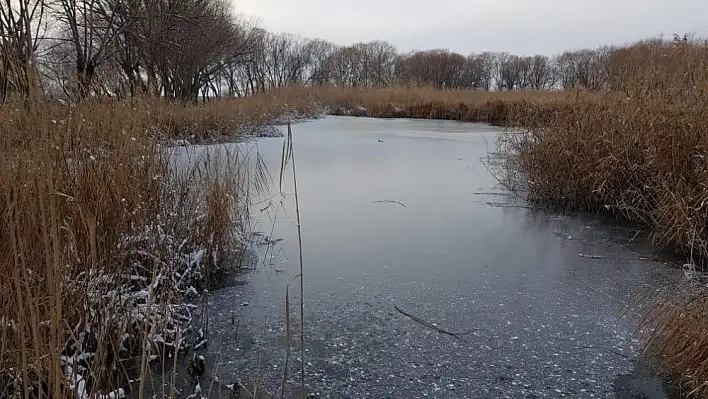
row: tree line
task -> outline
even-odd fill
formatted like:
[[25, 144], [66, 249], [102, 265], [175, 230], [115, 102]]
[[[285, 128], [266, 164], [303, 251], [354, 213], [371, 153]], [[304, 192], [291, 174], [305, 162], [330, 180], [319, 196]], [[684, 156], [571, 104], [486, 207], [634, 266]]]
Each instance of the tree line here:
[[487, 52], [466, 55], [441, 49], [400, 53], [390, 42], [378, 41], [341, 46], [319, 39], [306, 39], [288, 34], [274, 34], [237, 18], [227, 0], [0, 0], [0, 101], [5, 102], [10, 95], [26, 99], [38, 95], [76, 99], [92, 96], [128, 97], [146, 95], [187, 102], [218, 96], [246, 96], [290, 85], [329, 86], [361, 88], [400, 86], [425, 86], [443, 89], [492, 90], [550, 90], [576, 88], [599, 90], [611, 88], [616, 80], [613, 72], [623, 49], [610, 47], [565, 52], [556, 56], [536, 55], [527, 56]]

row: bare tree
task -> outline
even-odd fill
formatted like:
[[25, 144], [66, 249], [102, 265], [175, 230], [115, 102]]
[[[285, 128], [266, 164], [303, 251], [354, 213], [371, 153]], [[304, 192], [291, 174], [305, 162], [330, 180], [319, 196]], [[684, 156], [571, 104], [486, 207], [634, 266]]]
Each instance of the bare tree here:
[[317, 39], [316, 40], [312, 40], [305, 44], [306, 50], [305, 50], [309, 55], [308, 75], [306, 83], [315, 86], [324, 86], [330, 83], [330, 79], [328, 65], [329, 60], [336, 48], [332, 43]]
[[528, 87], [532, 90], [549, 90], [553, 88], [557, 81], [557, 76], [549, 57], [541, 55], [537, 55], [528, 58], [529, 69], [528, 80]]
[[337, 86], [347, 86], [358, 87], [361, 80], [360, 77], [361, 58], [360, 49], [355, 46], [338, 48], [327, 58], [327, 72], [330, 84]]
[[[233, 17], [229, 0], [0, 0], [0, 95], [4, 102], [10, 92], [18, 92], [23, 99], [31, 97], [39, 83], [60, 95], [81, 98], [91, 95], [127, 97], [142, 95], [163, 96], [168, 99], [191, 101], [219, 96], [246, 96], [291, 85], [363, 87], [385, 87], [394, 85], [427, 86], [441, 89], [496, 90], [544, 90], [579, 87], [594, 90], [622, 87], [628, 72], [636, 68], [631, 62], [642, 57], [627, 56], [626, 49], [607, 48], [567, 52], [551, 59], [544, 55], [521, 56], [504, 53], [483, 53], [466, 56], [440, 48], [399, 55], [390, 43], [379, 41], [340, 46], [321, 40], [308, 40], [288, 34], [274, 34], [255, 26], [249, 26]], [[42, 38], [39, 33], [51, 21], [51, 35]], [[651, 51], [662, 46], [648, 45], [632, 51]], [[686, 44], [679, 38], [676, 45]]]
[[394, 46], [387, 42], [383, 41], [373, 41], [366, 44], [366, 55], [369, 66], [368, 70], [369, 76], [368, 80], [370, 85], [379, 87], [384, 86], [389, 86], [392, 84], [396, 57], [396, 50]]
[[114, 58], [116, 36], [126, 28], [127, 21], [120, 18], [119, 12], [124, 2], [118, 1], [94, 0], [56, 0], [52, 4], [54, 9], [53, 15], [63, 28], [63, 32], [61, 32], [67, 45], [71, 46], [74, 54], [76, 91], [79, 98], [85, 98], [89, 93], [98, 67], [105, 62]]
[[0, 101], [4, 104], [10, 91], [15, 91], [23, 100], [31, 100], [36, 97], [38, 87], [35, 54], [39, 45], [40, 31], [44, 26], [46, 11], [46, 6], [44, 0], [4, 0], [0, 5]]
[[598, 90], [602, 89], [606, 79], [603, 75], [603, 61], [603, 57], [600, 51], [586, 49], [573, 52], [565, 52], [557, 57], [555, 61], [560, 82], [564, 89], [581, 87], [590, 90]]
[[170, 0], [170, 12], [164, 16], [163, 21], [157, 29], [158, 39], [150, 41], [144, 52], [147, 65], [148, 80], [159, 80], [161, 90], [167, 98], [183, 101], [196, 101], [202, 87], [211, 84], [217, 75], [236, 59], [244, 59], [249, 51], [246, 30], [234, 20], [226, 3], [220, 0]]
[[431, 50], [418, 52], [399, 57], [396, 63], [396, 79], [402, 84], [410, 86], [428, 86], [446, 89], [454, 89], [463, 87], [464, 78], [463, 73], [467, 60], [464, 56], [444, 50]]
[[460, 87], [475, 90], [490, 90], [491, 88], [493, 63], [494, 63], [493, 54], [489, 53], [483, 53], [481, 54], [470, 54], [467, 58], [460, 77]]
[[503, 67], [507, 60], [511, 55], [508, 53], [494, 53], [493, 74], [493, 78], [496, 91], [502, 91], [505, 89], [507, 89], [505, 79], [503, 79]]
[[497, 76], [496, 81], [498, 90], [514, 90], [521, 89], [523, 84], [523, 69], [522, 58], [516, 55], [512, 55], [507, 53], [503, 53], [499, 55], [497, 62]]

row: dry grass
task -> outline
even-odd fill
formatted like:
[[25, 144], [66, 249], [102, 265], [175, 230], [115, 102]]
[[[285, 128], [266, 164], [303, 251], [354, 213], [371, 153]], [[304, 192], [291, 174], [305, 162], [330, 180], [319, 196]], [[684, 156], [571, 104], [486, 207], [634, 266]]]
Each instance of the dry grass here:
[[[221, 267], [223, 255], [238, 249], [239, 218], [246, 211], [250, 182], [243, 172], [244, 158], [238, 154], [221, 154], [220, 168], [210, 159], [200, 160], [188, 168], [175, 168], [163, 139], [188, 136], [198, 138], [224, 137], [266, 126], [286, 111], [295, 114], [311, 113], [314, 108], [289, 107], [286, 95], [276, 101], [265, 96], [246, 101], [214, 102], [191, 108], [141, 100], [132, 103], [92, 102], [71, 106], [36, 104], [29, 108], [0, 108], [0, 243], [0, 397], [67, 397], [83, 384], [88, 391], [106, 393], [120, 386], [122, 361], [139, 353], [153, 356], [168, 346], [145, 348], [140, 339], [159, 335], [168, 340], [176, 340], [173, 303], [201, 281], [200, 274], [211, 274]], [[77, 357], [80, 353], [91, 354], [85, 359]], [[124, 341], [124, 335], [131, 335], [133, 341]]]
[[[704, 257], [708, 254], [708, 213], [704, 212], [708, 197], [708, 162], [708, 108], [705, 101], [708, 95], [708, 87], [703, 82], [708, 76], [703, 60], [708, 61], [708, 48], [700, 46], [664, 44], [650, 53], [641, 47], [635, 51], [628, 50], [626, 64], [633, 65], [636, 59], [645, 60], [631, 81], [622, 82], [622, 96], [615, 92], [601, 96], [585, 97], [559, 103], [543, 109], [531, 106], [519, 109], [511, 116], [514, 125], [524, 127], [526, 135], [513, 131], [504, 137], [512, 143], [511, 151], [517, 151], [522, 169], [528, 174], [530, 199], [539, 203], [556, 202], [575, 209], [592, 210], [611, 210], [621, 216], [651, 226], [656, 246], [674, 246]], [[673, 60], [675, 70], [667, 70], [663, 63], [652, 65], [655, 56], [660, 61]]]
[[311, 118], [319, 115], [321, 109], [308, 89], [293, 87], [245, 98], [227, 99], [217, 99], [194, 106], [185, 106], [157, 101], [142, 102], [138, 109], [148, 110], [155, 109], [161, 117], [156, 120], [151, 117], [150, 122], [161, 132], [172, 138], [189, 138], [198, 141], [202, 140], [223, 141], [242, 134], [257, 134], [277, 123], [285, 122], [289, 118]]
[[[87, 325], [91, 324], [92, 299], [88, 295], [91, 274], [104, 269], [110, 272], [121, 269], [121, 262], [116, 252], [122, 236], [135, 227], [149, 224], [161, 201], [160, 184], [154, 184], [153, 179], [165, 175], [166, 165], [157, 155], [156, 142], [146, 137], [135, 137], [141, 128], [138, 118], [125, 118], [130, 109], [83, 106], [65, 113], [55, 109], [1, 109], [0, 146], [0, 210], [5, 228], [0, 233], [1, 252], [0, 271], [4, 277], [0, 294], [3, 346], [0, 353], [3, 376], [12, 375], [22, 377], [4, 387], [9, 390], [22, 390], [24, 397], [34, 397], [41, 390], [56, 397], [64, 397], [66, 387], [65, 369], [60, 357], [65, 346]], [[103, 339], [111, 332], [101, 330], [99, 337]]]
[[328, 105], [332, 115], [368, 116], [382, 118], [402, 118], [439, 119], [463, 121], [485, 122], [500, 125], [506, 124], [509, 115], [516, 109], [525, 107], [530, 103], [543, 108], [547, 104], [581, 96], [579, 92], [491, 92], [456, 90], [444, 90], [429, 88], [410, 88], [364, 89], [329, 88], [315, 91], [316, 97], [321, 98], [320, 102]]
[[[654, 245], [677, 249], [691, 258], [708, 260], [708, 84], [708, 46], [691, 43], [678, 44], [653, 42], [640, 44], [616, 53], [611, 64], [617, 77], [610, 92], [604, 95], [559, 102], [546, 110], [531, 106], [515, 110], [510, 117], [511, 124], [525, 128], [510, 130], [500, 141], [501, 149], [509, 154], [524, 173], [529, 199], [540, 204], [556, 204], [572, 209], [613, 212], [618, 216], [651, 227]], [[702, 386], [693, 394], [708, 398], [704, 383], [708, 378], [708, 343], [705, 332], [707, 304], [704, 293], [684, 293], [667, 299], [648, 317], [646, 326], [657, 329], [651, 338], [651, 348], [661, 368], [680, 379], [690, 391]]]
[[652, 331], [648, 338], [648, 342], [646, 352], [662, 372], [675, 379], [676, 383], [687, 396], [701, 398], [708, 397], [708, 384], [706, 378], [708, 374], [708, 356], [706, 352], [708, 347], [708, 292], [703, 284], [698, 284], [696, 280], [685, 283], [676, 289], [660, 295], [649, 315], [643, 322], [643, 326]]
[[238, 136], [264, 133], [275, 124], [281, 123], [289, 119], [319, 117], [320, 107], [304, 88], [288, 88], [247, 98], [215, 99], [195, 105], [183, 105], [150, 99], [136, 99], [129, 103], [134, 113], [130, 117], [143, 125], [161, 139], [185, 139], [191, 142], [219, 142], [228, 141]]

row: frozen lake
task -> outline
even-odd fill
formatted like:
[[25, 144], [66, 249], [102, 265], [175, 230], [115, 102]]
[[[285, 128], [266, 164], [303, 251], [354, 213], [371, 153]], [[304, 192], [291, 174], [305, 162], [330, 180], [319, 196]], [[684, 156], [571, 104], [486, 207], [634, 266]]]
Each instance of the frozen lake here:
[[[564, 215], [534, 210], [505, 191], [480, 161], [494, 145], [499, 129], [485, 125], [442, 121], [384, 120], [332, 117], [293, 126], [302, 229], [305, 282], [306, 383], [310, 392], [333, 398], [503, 398], [614, 397], [617, 376], [631, 372], [641, 346], [635, 333], [637, 313], [625, 309], [641, 291], [661, 287], [677, 277], [678, 271], [649, 260], [641, 246], [627, 246], [637, 230], [582, 215]], [[298, 243], [291, 169], [285, 177], [282, 197], [277, 191], [283, 138], [264, 138], [236, 145], [250, 148], [256, 146], [275, 183], [252, 208], [256, 242], [268, 236], [269, 245], [256, 245], [259, 257], [257, 270], [246, 273], [213, 293], [209, 301], [210, 327], [206, 374], [223, 382], [260, 378], [271, 395], [279, 389], [285, 360], [284, 325], [286, 287], [289, 283], [293, 332], [299, 332]], [[293, 338], [287, 397], [298, 387], [300, 365], [297, 333]], [[451, 332], [473, 332], [456, 338], [427, 327], [397, 311], [396, 307]]]

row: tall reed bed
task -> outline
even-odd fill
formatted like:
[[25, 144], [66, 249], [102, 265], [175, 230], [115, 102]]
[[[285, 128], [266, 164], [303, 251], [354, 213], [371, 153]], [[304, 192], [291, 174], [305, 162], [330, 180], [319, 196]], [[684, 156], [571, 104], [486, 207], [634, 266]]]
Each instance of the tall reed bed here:
[[240, 136], [269, 134], [274, 124], [283, 124], [289, 120], [320, 117], [323, 109], [312, 91], [298, 87], [291, 87], [244, 98], [218, 98], [197, 104], [183, 105], [165, 102], [155, 99], [134, 100], [131, 105], [155, 133], [159, 133], [161, 138], [185, 140], [194, 143], [228, 141]]
[[650, 363], [659, 371], [673, 380], [686, 398], [708, 398], [708, 364], [706, 352], [708, 345], [708, 293], [706, 289], [706, 278], [697, 274], [675, 287], [670, 287], [649, 300], [651, 305], [640, 325], [649, 331], [645, 352]]
[[251, 103], [206, 104], [191, 108], [155, 102], [88, 102], [73, 106], [50, 104], [0, 108], [0, 277], [0, 397], [95, 397], [102, 394], [120, 396], [127, 380], [125, 372], [128, 362], [138, 359], [143, 365], [190, 344], [185, 334], [191, 319], [191, 308], [182, 303], [183, 298], [197, 295], [208, 279], [232, 268], [233, 253], [240, 251], [252, 180], [245, 172], [245, 155], [223, 152], [179, 165], [164, 140], [196, 134], [225, 136], [244, 131], [243, 121], [258, 112], [249, 127], [273, 122], [267, 119], [281, 114], [287, 105], [260, 98]]
[[[580, 96], [580, 92], [490, 92], [459, 90], [443, 90], [423, 87], [415, 88], [400, 88], [370, 89], [328, 88], [314, 91], [317, 97], [322, 98], [321, 103], [327, 104], [330, 114], [338, 115], [365, 116], [383, 118], [401, 118], [438, 119], [464, 121], [485, 122], [500, 125], [507, 123], [508, 117], [516, 109], [525, 107], [529, 102], [538, 107], [544, 107], [546, 103]], [[586, 93], [582, 96], [590, 96]]]
[[[572, 209], [614, 212], [617, 216], [649, 226], [655, 246], [675, 248], [695, 262], [702, 264], [708, 257], [708, 101], [708, 47], [702, 43], [668, 43], [654, 41], [638, 44], [616, 53], [611, 64], [617, 78], [608, 94], [560, 101], [545, 109], [531, 106], [516, 109], [510, 116], [510, 124], [523, 127], [509, 130], [500, 141], [502, 151], [507, 152], [522, 172], [530, 201], [542, 204], [557, 204]], [[708, 347], [701, 324], [706, 322], [706, 289], [702, 288], [669, 297], [648, 320], [647, 326], [656, 329], [649, 347], [663, 368], [679, 378], [696, 394], [706, 397], [708, 376]]]
[[[505, 149], [516, 155], [521, 167], [527, 174], [530, 199], [537, 202], [557, 202], [572, 208], [588, 210], [610, 210], [625, 218], [646, 224], [652, 228], [654, 241], [659, 246], [671, 245], [704, 258], [708, 253], [708, 214], [704, 211], [708, 201], [708, 152], [708, 86], [704, 84], [708, 76], [708, 47], [688, 44], [656, 44], [657, 48], [642, 45], [635, 49], [628, 49], [623, 64], [637, 66], [636, 73], [626, 78], [619, 90], [601, 96], [583, 97], [554, 104], [547, 108], [530, 106], [517, 109], [511, 116], [511, 123], [522, 128], [511, 130], [503, 138], [508, 145]], [[669, 69], [666, 62], [671, 62], [675, 69]]]

